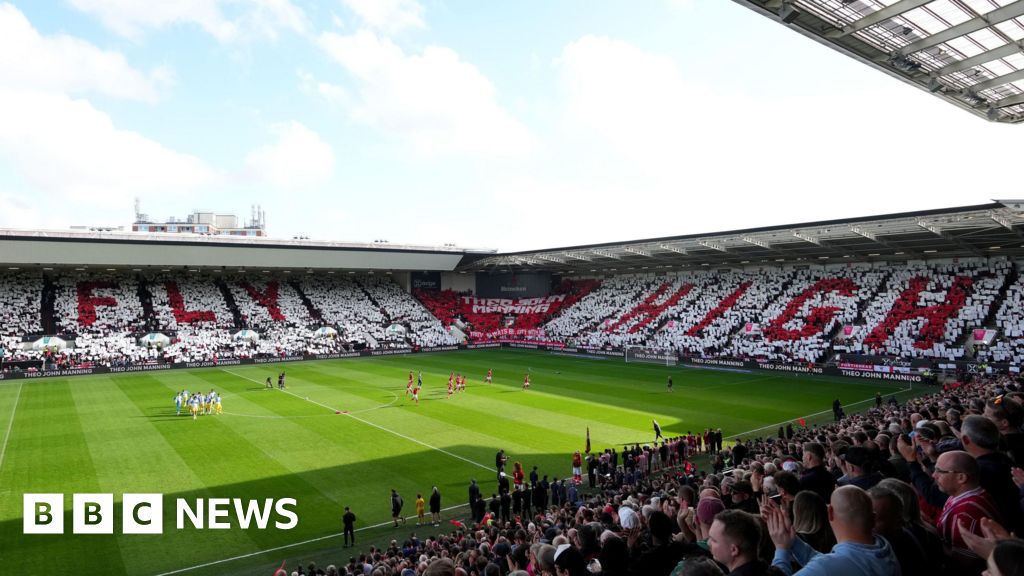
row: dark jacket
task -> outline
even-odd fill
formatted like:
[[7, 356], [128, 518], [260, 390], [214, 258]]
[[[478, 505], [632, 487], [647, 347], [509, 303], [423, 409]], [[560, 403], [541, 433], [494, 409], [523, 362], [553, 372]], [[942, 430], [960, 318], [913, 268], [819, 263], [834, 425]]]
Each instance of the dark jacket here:
[[835, 488], [836, 482], [834, 476], [826, 470], [824, 466], [820, 465], [815, 467], [807, 469], [799, 480], [800, 486], [800, 490], [809, 490], [818, 494], [825, 502], [829, 502], [831, 495]]
[[1014, 462], [1006, 455], [998, 452], [993, 452], [976, 458], [980, 475], [980, 484], [994, 499], [1005, 521], [1007, 530], [1020, 534], [1024, 524], [1019, 501], [1019, 490], [1012, 480], [1011, 471]]

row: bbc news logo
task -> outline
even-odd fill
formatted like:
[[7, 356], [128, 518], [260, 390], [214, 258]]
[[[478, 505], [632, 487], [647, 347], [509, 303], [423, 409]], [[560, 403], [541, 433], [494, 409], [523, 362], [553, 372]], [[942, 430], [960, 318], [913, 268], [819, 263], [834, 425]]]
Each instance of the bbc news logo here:
[[[298, 525], [298, 517], [295, 511], [296, 500], [291, 498], [254, 500], [216, 498], [188, 500], [180, 498], [175, 501], [176, 529], [181, 530], [188, 528], [222, 530], [235, 528], [246, 529], [254, 528], [263, 530], [272, 525], [275, 529], [290, 530]], [[115, 514], [114, 495], [109, 493], [77, 493], [72, 495], [72, 534], [113, 534]], [[155, 493], [127, 493], [122, 495], [121, 534], [162, 534], [164, 529], [163, 495]], [[23, 534], [65, 534], [64, 494], [57, 493], [25, 494], [23, 500]]]

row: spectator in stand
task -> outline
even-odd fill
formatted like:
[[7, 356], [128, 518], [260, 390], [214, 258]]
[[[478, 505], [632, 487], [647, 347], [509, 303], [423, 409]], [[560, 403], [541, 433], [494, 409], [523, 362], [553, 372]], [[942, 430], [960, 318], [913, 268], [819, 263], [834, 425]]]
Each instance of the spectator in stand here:
[[851, 446], [841, 458], [844, 465], [845, 475], [836, 484], [840, 486], [853, 485], [865, 490], [869, 489], [882, 480], [881, 474], [873, 470], [874, 464], [869, 450], [861, 446]]
[[984, 416], [995, 423], [1002, 437], [1007, 453], [1018, 467], [1024, 467], [1024, 433], [1021, 433], [1021, 427], [1024, 422], [1024, 408], [1019, 404], [1011, 399], [998, 397], [987, 402], [984, 407]]
[[878, 484], [867, 492], [871, 496], [874, 514], [874, 533], [886, 539], [892, 548], [899, 562], [902, 575], [909, 576], [916, 574], [937, 574], [939, 566], [933, 559], [929, 559], [925, 552], [925, 547], [917, 539], [907, 526], [902, 513], [903, 507], [900, 495], [892, 490]]
[[971, 552], [965, 543], [960, 531], [967, 531], [981, 536], [981, 520], [986, 518], [1000, 521], [1001, 517], [994, 500], [980, 485], [980, 473], [976, 460], [969, 454], [962, 451], [953, 451], [942, 454], [937, 460], [933, 474], [934, 481], [941, 492], [948, 496], [937, 522], [937, 527], [943, 540], [953, 551], [953, 562], [968, 566], [975, 565], [983, 559]]
[[810, 491], [801, 491], [795, 497], [792, 508], [793, 527], [800, 539], [819, 552], [828, 553], [836, 543], [836, 539], [829, 525], [828, 512], [826, 503], [817, 493]]
[[973, 457], [978, 464], [980, 485], [992, 496], [1005, 521], [1005, 526], [1013, 532], [1022, 533], [1024, 526], [1024, 516], [1021, 512], [1019, 489], [1014, 485], [1011, 475], [1013, 464], [1009, 457], [998, 451], [1000, 435], [996, 425], [990, 420], [980, 415], [968, 415], [962, 423], [961, 440], [965, 451]]
[[762, 576], [768, 572], [769, 565], [758, 558], [758, 549], [762, 539], [762, 528], [754, 515], [739, 510], [728, 510], [720, 513], [716, 516], [709, 532], [708, 545], [714, 560], [725, 566], [731, 576]]
[[825, 468], [824, 463], [826, 454], [823, 446], [817, 442], [805, 442], [803, 446], [803, 458], [804, 472], [800, 477], [800, 490], [809, 490], [818, 494], [823, 501], [828, 501], [835, 487], [836, 481], [835, 477]]
[[773, 564], [786, 574], [793, 574], [792, 562], [803, 566], [797, 573], [803, 576], [899, 576], [899, 564], [888, 542], [872, 533], [873, 523], [872, 501], [865, 491], [855, 486], [842, 486], [833, 491], [829, 508], [830, 524], [838, 542], [829, 554], [818, 553], [797, 537], [787, 513], [783, 509], [771, 504], [762, 510], [772, 540], [776, 549]]

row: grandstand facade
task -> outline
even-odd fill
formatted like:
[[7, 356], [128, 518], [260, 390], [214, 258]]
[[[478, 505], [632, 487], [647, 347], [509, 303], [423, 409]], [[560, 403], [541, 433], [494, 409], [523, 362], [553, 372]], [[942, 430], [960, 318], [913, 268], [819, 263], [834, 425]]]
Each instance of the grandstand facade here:
[[1024, 262], [1024, 201], [1003, 201], [975, 206], [694, 235], [512, 253], [432, 247], [87, 232], [3, 231], [0, 235], [0, 292], [4, 378], [342, 357], [487, 346], [542, 347], [622, 356], [630, 348], [654, 358], [676, 358], [696, 364], [742, 364], [753, 368], [919, 380], [938, 370], [1018, 372], [1024, 357], [1024, 286], [1019, 269]]

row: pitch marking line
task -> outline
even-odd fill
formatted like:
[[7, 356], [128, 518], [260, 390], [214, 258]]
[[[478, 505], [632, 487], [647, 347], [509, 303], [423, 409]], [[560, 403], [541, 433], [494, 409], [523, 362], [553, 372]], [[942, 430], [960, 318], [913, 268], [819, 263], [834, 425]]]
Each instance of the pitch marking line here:
[[4, 437], [4, 441], [2, 449], [0, 449], [0, 470], [2, 470], [6, 450], [10, 436], [12, 427], [16, 414], [21, 392], [23, 387], [23, 383], [19, 382], [19, 386], [14, 403], [9, 423]]
[[[285, 545], [269, 549], [206, 563], [159, 574], [156, 576], [169, 576], [211, 566], [262, 555], [286, 549], [329, 539], [343, 536], [343, 533], [335, 533], [299, 542]], [[353, 530], [359, 532], [391, 525], [394, 521], [391, 520], [381, 523]], [[445, 512], [468, 506], [468, 504], [460, 504], [454, 506], [443, 508], [441, 512]], [[416, 516], [409, 516], [405, 519], [412, 519]]]
[[[829, 413], [831, 410], [826, 410], [786, 420], [775, 424], [768, 425], [725, 437], [727, 439], [736, 438], [749, 435], [751, 433], [772, 428], [792, 422], [801, 418], [811, 418], [820, 415]], [[847, 405], [848, 406], [854, 406], [868, 402], [874, 401], [875, 397], [870, 397], [870, 398]], [[912, 386], [892, 392], [893, 394], [906, 392], [912, 390]]]
[[[352, 413], [343, 412], [335, 408], [319, 402], [296, 394], [286, 389], [275, 388], [275, 390], [288, 394], [294, 397], [316, 405], [336, 413], [340, 413], [348, 417], [385, 432], [447, 455], [486, 470], [493, 471], [493, 467], [476, 462], [441, 448], [426, 443], [422, 441], [361, 418]], [[237, 377], [258, 383], [258, 381], [252, 379], [225, 369], [222, 370]]]

